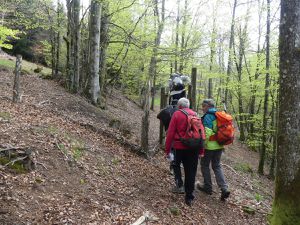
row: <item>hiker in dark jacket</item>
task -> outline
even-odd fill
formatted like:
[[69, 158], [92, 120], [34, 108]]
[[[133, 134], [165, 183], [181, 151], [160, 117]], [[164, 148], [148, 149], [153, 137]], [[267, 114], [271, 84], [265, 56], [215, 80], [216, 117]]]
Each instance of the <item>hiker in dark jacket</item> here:
[[165, 131], [167, 131], [169, 126], [169, 124], [171, 120], [171, 118], [175, 111], [177, 111], [177, 107], [169, 105], [163, 109], [158, 113], [157, 118], [160, 119], [165, 129]]
[[170, 91], [169, 104], [170, 105], [176, 106], [179, 99], [185, 97], [186, 97], [186, 93], [184, 84], [180, 77], [175, 77], [173, 81], [173, 83]]
[[[194, 191], [195, 179], [197, 169], [198, 161], [199, 154], [203, 155], [205, 149], [190, 149], [180, 141], [180, 137], [184, 136], [187, 128], [187, 117], [182, 111], [178, 110], [173, 115], [169, 127], [167, 135], [165, 149], [167, 157], [168, 156], [173, 146], [174, 150], [174, 155], [177, 166], [182, 162], [183, 164], [185, 176], [184, 185], [181, 176], [180, 167], [176, 169], [180, 170], [175, 172], [175, 177], [176, 187], [174, 188], [185, 190], [185, 203], [190, 206], [194, 198], [193, 191]], [[178, 108], [183, 109], [189, 114], [197, 114], [189, 108], [189, 100], [185, 98], [181, 98], [178, 102]]]
[[210, 137], [216, 133], [217, 129], [217, 123], [215, 113], [216, 113], [215, 104], [212, 99], [205, 99], [202, 103], [202, 109], [204, 114], [202, 118], [202, 121], [205, 128], [206, 137], [205, 144], [205, 156], [201, 160], [201, 170], [204, 180], [204, 185], [197, 185], [198, 189], [203, 192], [210, 195], [212, 194], [212, 184], [210, 172], [210, 163], [212, 164], [212, 168], [214, 172], [217, 184], [221, 190], [221, 200], [225, 201], [224, 200], [229, 197], [230, 193], [228, 190], [228, 186], [226, 182], [220, 162], [221, 160], [221, 156], [225, 147], [221, 145], [217, 143], [219, 142], [210, 140]]

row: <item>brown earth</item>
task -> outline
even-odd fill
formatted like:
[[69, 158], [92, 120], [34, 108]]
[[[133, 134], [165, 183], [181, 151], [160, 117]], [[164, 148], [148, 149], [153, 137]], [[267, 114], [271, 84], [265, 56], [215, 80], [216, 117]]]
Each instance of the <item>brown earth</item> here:
[[[228, 147], [223, 158], [223, 168], [232, 193], [227, 202], [220, 202], [217, 187], [211, 197], [197, 191], [194, 205], [190, 208], [183, 203], [183, 196], [170, 193], [174, 181], [168, 170], [168, 164], [162, 151], [148, 159], [139, 156], [131, 151], [131, 146], [139, 145], [142, 111], [139, 106], [122, 95], [120, 91], [113, 90], [108, 101], [108, 109], [104, 111], [91, 105], [82, 97], [68, 93], [57, 82], [41, 79], [36, 75], [26, 75], [21, 78], [22, 93], [22, 103], [12, 104], [13, 72], [2, 69], [0, 73], [0, 145], [33, 149], [36, 169], [30, 173], [16, 174], [12, 173], [6, 168], [0, 167], [0, 224], [12, 225], [33, 224], [131, 224], [147, 211], [158, 219], [147, 224], [207, 224], [211, 225], [224, 224], [228, 225], [239, 224], [267, 224], [266, 214], [270, 213], [274, 183], [265, 177], [258, 176], [255, 172], [259, 156], [238, 142]], [[151, 112], [150, 141], [152, 150], [157, 150], [159, 122], [156, 118], [157, 111]], [[245, 213], [242, 208], [248, 205], [256, 210], [254, 215]], [[200, 169], [196, 179], [201, 180]]]

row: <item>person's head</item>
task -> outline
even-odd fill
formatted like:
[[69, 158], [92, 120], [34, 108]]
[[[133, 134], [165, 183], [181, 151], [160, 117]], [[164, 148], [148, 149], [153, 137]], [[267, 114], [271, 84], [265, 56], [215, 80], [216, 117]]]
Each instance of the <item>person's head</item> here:
[[202, 109], [205, 114], [210, 108], [214, 108], [215, 107], [215, 103], [213, 99], [204, 99], [202, 103]]
[[180, 109], [185, 108], [189, 108], [190, 104], [190, 101], [186, 98], [180, 98], [177, 103], [178, 108]]

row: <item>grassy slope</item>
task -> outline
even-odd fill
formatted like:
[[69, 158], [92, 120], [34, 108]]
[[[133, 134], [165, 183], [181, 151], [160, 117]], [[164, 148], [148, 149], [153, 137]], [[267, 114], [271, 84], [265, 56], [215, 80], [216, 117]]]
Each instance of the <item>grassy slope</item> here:
[[[22, 69], [28, 72], [29, 73], [35, 73], [32, 71], [38, 67], [42, 67], [43, 68], [42, 72], [45, 74], [51, 74], [51, 69], [46, 67], [29, 62], [25, 60], [23, 60], [22, 63]], [[0, 66], [5, 67], [3, 68], [14, 69], [15, 67], [15, 57], [12, 57], [9, 59], [5, 57], [5, 58], [0, 56]]]

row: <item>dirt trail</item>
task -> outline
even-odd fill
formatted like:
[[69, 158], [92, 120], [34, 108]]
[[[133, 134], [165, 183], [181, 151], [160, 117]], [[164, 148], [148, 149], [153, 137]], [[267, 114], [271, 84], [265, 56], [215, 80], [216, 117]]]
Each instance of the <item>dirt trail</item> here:
[[[82, 97], [68, 93], [63, 88], [53, 81], [43, 80], [34, 75], [23, 76], [21, 83], [24, 91], [21, 104], [12, 104], [11, 100], [13, 76], [11, 71], [1, 70], [0, 75], [0, 144], [22, 147], [30, 147], [34, 152], [38, 163], [35, 171], [29, 173], [16, 175], [0, 169], [0, 224], [77, 224], [129, 224], [135, 221], [147, 211], [156, 216], [159, 220], [148, 224], [229, 224], [266, 224], [266, 218], [265, 213], [269, 211], [272, 198], [273, 183], [263, 177], [259, 177], [254, 173], [241, 171], [242, 165], [247, 165], [255, 171], [258, 156], [238, 143], [231, 146], [226, 151], [223, 162], [225, 174], [232, 191], [232, 196], [226, 203], [220, 202], [218, 190], [210, 197], [196, 191], [196, 200], [192, 208], [186, 207], [183, 203], [183, 196], [172, 194], [170, 190], [174, 181], [168, 170], [168, 165], [161, 151], [149, 160], [144, 159], [131, 152], [118, 143], [115, 138], [109, 137], [91, 127], [93, 127], [112, 132], [134, 144], [139, 143], [142, 111], [136, 104], [123, 97], [119, 91], [113, 90], [108, 102], [108, 110], [104, 111], [92, 106]], [[155, 148], [158, 138], [158, 121], [156, 117], [157, 112], [151, 112], [151, 148]], [[256, 214], [250, 215], [242, 211], [241, 205], [255, 206], [257, 210]], [[121, 131], [109, 126], [113, 121], [120, 121]], [[200, 170], [197, 179], [201, 181]], [[83, 126], [87, 124], [92, 126]]]

